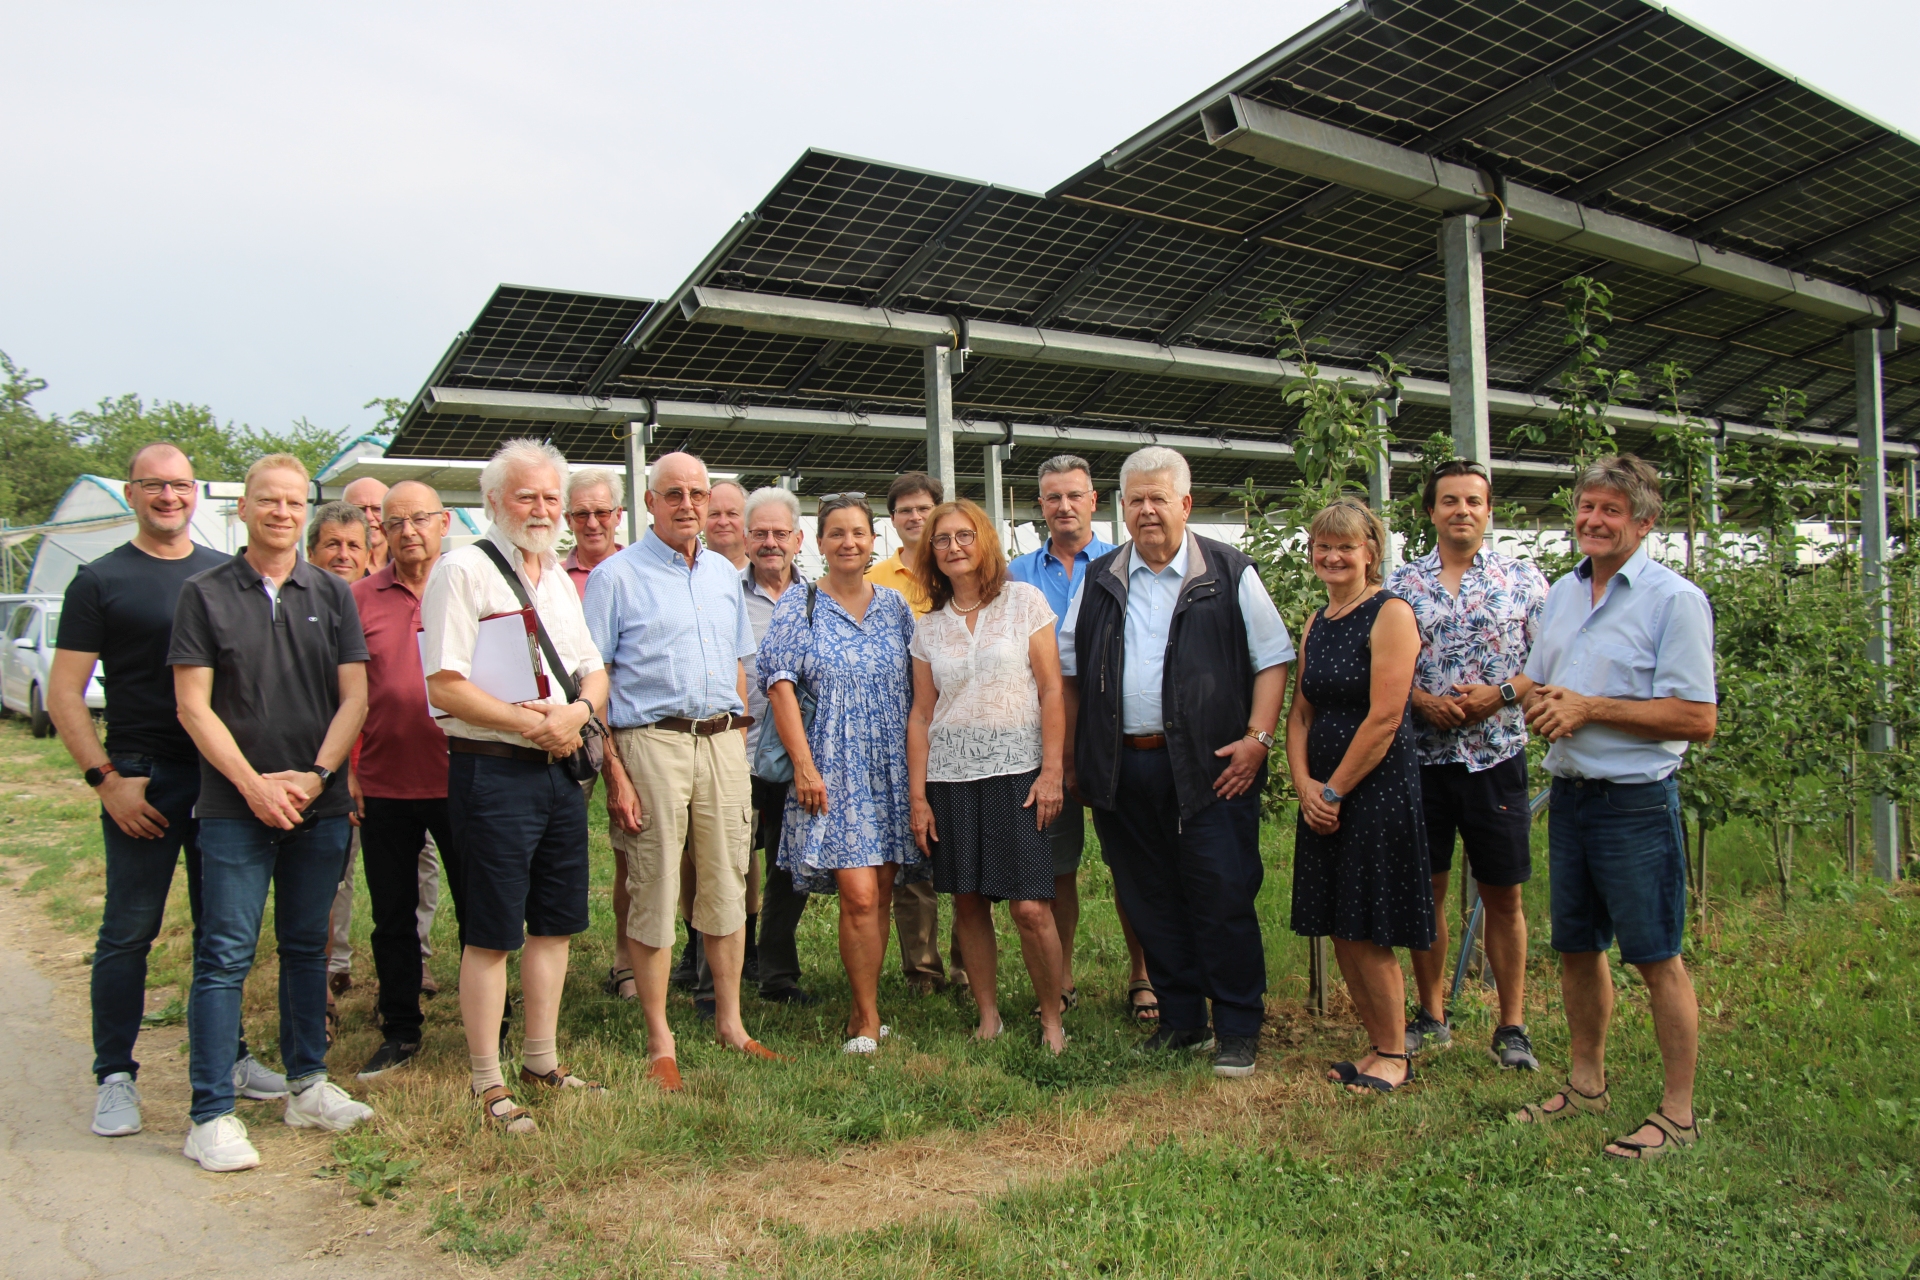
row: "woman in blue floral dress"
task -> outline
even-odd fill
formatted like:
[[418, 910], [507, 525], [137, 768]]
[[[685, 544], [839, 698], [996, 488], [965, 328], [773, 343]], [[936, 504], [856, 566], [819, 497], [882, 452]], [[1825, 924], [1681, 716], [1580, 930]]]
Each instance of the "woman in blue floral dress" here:
[[[794, 781], [784, 813], [778, 865], [792, 875], [797, 890], [840, 896], [839, 945], [853, 993], [846, 1052], [873, 1053], [889, 1030], [880, 1023], [877, 1001], [895, 878], [924, 878], [924, 862], [911, 833], [906, 721], [912, 701], [909, 647], [916, 621], [903, 594], [865, 581], [874, 543], [873, 515], [860, 494], [822, 499], [816, 535], [829, 572], [814, 585], [782, 595], [755, 661], [777, 731], [794, 766]], [[804, 726], [796, 682], [817, 700], [812, 725]]]

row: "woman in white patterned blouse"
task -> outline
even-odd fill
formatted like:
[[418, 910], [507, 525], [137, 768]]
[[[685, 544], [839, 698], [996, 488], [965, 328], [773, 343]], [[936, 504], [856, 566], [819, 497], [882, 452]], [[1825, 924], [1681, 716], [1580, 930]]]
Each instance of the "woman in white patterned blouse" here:
[[992, 903], [1007, 901], [1038, 1001], [1043, 1041], [1056, 1054], [1063, 1049], [1061, 948], [1050, 904], [1054, 894], [1053, 861], [1047, 829], [1063, 805], [1064, 703], [1053, 613], [1039, 589], [1007, 579], [1005, 559], [992, 522], [977, 504], [964, 500], [942, 504], [930, 515], [914, 572], [929, 592], [931, 611], [918, 621], [911, 647], [915, 702], [907, 725], [913, 837], [933, 863], [935, 887], [954, 896], [956, 932], [979, 1012], [978, 1039], [993, 1039], [1003, 1030], [996, 992], [997, 960]]

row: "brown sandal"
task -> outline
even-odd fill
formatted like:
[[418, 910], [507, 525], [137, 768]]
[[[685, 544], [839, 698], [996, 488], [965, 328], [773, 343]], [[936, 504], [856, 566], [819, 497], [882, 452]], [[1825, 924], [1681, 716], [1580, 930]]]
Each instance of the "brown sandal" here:
[[527, 1110], [518, 1106], [504, 1084], [488, 1087], [479, 1097], [487, 1126], [514, 1135], [537, 1133], [537, 1124]]
[[1676, 1151], [1693, 1146], [1698, 1140], [1698, 1119], [1692, 1125], [1681, 1126], [1669, 1118], [1659, 1107], [1647, 1117], [1642, 1126], [1651, 1125], [1661, 1132], [1661, 1140], [1656, 1143], [1644, 1143], [1631, 1140], [1631, 1135], [1611, 1141], [1610, 1146], [1623, 1148], [1634, 1153], [1626, 1156], [1603, 1148], [1603, 1154], [1616, 1160], [1643, 1162], [1662, 1158]]
[[1567, 1118], [1576, 1113], [1603, 1114], [1611, 1108], [1608, 1088], [1604, 1086], [1599, 1093], [1590, 1095], [1580, 1091], [1569, 1082], [1562, 1090], [1547, 1099], [1550, 1104], [1556, 1097], [1564, 1100], [1559, 1108], [1550, 1109], [1544, 1104], [1529, 1103], [1520, 1111], [1509, 1115], [1510, 1122], [1518, 1124], [1546, 1124]]
[[756, 1040], [750, 1039], [737, 1050], [748, 1056], [769, 1061], [787, 1061], [786, 1057], [767, 1048]]
[[656, 1082], [662, 1091], [670, 1093], [682, 1092], [684, 1086], [677, 1068], [676, 1060], [672, 1057], [660, 1057], [649, 1060], [645, 1075]]
[[522, 1082], [554, 1089], [577, 1089], [593, 1092], [605, 1092], [605, 1086], [599, 1082], [587, 1080], [572, 1075], [565, 1066], [557, 1064], [553, 1070], [544, 1074], [536, 1074], [524, 1065], [520, 1068], [519, 1077]]

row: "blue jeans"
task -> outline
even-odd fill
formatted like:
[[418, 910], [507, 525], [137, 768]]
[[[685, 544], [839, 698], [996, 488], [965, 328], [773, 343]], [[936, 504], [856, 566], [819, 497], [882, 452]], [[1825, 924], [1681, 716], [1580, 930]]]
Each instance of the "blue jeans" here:
[[289, 1081], [325, 1075], [328, 921], [332, 901], [343, 872], [350, 826], [344, 814], [292, 831], [280, 831], [250, 817], [201, 819], [202, 913], [189, 1011], [191, 1119], [202, 1124], [234, 1110], [232, 1075], [244, 984], [254, 962], [269, 885], [273, 887], [278, 954], [281, 1055]]
[[1608, 951], [1617, 935], [1622, 963], [1644, 965], [1669, 959], [1681, 953], [1686, 904], [1686, 860], [1677, 778], [1638, 785], [1556, 778], [1552, 785], [1549, 831], [1550, 893], [1553, 949], [1563, 954]]
[[[106, 890], [90, 976], [95, 1079], [121, 1071], [137, 1077], [139, 1065], [133, 1054], [144, 1010], [148, 954], [161, 926], [176, 864], [184, 854], [190, 909], [197, 947], [201, 909], [201, 866], [197, 820], [192, 816], [200, 785], [199, 761], [122, 755], [111, 758], [121, 776], [149, 778], [145, 801], [164, 816], [167, 824], [160, 837], [149, 839], [128, 836], [102, 807], [101, 815], [106, 865]], [[237, 1054], [248, 1052], [241, 1038]]]

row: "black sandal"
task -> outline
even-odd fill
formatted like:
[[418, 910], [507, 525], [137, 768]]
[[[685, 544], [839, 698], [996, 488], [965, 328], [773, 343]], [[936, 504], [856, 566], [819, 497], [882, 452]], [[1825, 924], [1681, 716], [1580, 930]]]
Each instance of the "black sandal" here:
[[603, 992], [609, 996], [626, 1001], [637, 1001], [637, 982], [634, 994], [622, 994], [621, 987], [630, 983], [636, 983], [632, 968], [610, 967], [607, 978], [602, 984]]
[[[1130, 983], [1127, 998], [1131, 1018], [1138, 1023], [1157, 1023], [1160, 1018], [1160, 1005], [1150, 980], [1137, 980]], [[1133, 997], [1142, 992], [1154, 997], [1150, 1003], [1138, 1003]]]
[[1328, 1079], [1330, 1083], [1345, 1084], [1352, 1083], [1359, 1074], [1356, 1065], [1351, 1061], [1339, 1061], [1331, 1065]]
[[1351, 1080], [1343, 1082], [1344, 1086], [1350, 1089], [1361, 1086], [1379, 1093], [1390, 1093], [1413, 1083], [1415, 1079], [1412, 1055], [1404, 1053], [1389, 1053], [1372, 1046], [1373, 1054], [1380, 1058], [1405, 1061], [1407, 1065], [1407, 1073], [1403, 1080], [1397, 1083], [1388, 1082], [1382, 1078], [1369, 1074], [1357, 1072]]
[[[1073, 1011], [1077, 1008], [1078, 1000], [1077, 988], [1065, 990], [1061, 994], [1061, 1009], [1062, 1015]], [[1042, 1017], [1042, 1010], [1037, 1003], [1031, 1012], [1030, 1016], [1037, 1019]]]

